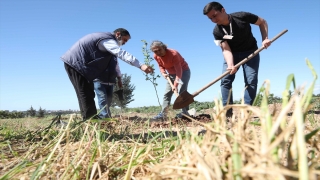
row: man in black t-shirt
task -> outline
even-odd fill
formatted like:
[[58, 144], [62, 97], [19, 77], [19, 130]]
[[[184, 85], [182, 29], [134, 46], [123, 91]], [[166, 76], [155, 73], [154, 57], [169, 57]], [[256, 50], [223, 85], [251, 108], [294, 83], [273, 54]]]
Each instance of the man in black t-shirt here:
[[[207, 16], [213, 23], [216, 23], [213, 33], [217, 45], [221, 47], [224, 58], [223, 73], [230, 69], [230, 73], [221, 79], [221, 91], [224, 106], [228, 104], [233, 104], [233, 98], [231, 90], [235, 75], [238, 69], [233, 66], [245, 58], [258, 49], [257, 42], [252, 33], [250, 24], [258, 25], [260, 29], [262, 38], [262, 45], [266, 48], [272, 43], [268, 38], [268, 26], [266, 21], [262, 18], [248, 12], [239, 12], [228, 14], [222, 5], [217, 2], [210, 2], [204, 7], [203, 14]], [[258, 79], [258, 71], [260, 58], [258, 53], [257, 55], [247, 62], [242, 65], [246, 90], [245, 89], [244, 100], [245, 104], [253, 105], [252, 104], [256, 96]], [[228, 109], [227, 116], [232, 115], [232, 109]]]

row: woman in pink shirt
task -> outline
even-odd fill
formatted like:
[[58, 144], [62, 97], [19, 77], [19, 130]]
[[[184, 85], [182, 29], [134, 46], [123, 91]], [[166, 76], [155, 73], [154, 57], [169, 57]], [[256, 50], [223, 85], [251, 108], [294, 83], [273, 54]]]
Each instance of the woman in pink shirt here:
[[[151, 43], [150, 48], [154, 53], [154, 58], [157, 62], [159, 66], [160, 71], [165, 80], [168, 75], [173, 83], [173, 89], [167, 80], [167, 82], [163, 100], [162, 111], [156, 116], [151, 119], [156, 120], [162, 120], [166, 119], [168, 110], [173, 92], [176, 91], [180, 94], [187, 89], [190, 78], [191, 73], [188, 65], [184, 58], [180, 55], [178, 51], [172, 49], [168, 49], [166, 45], [162, 42], [157, 40]], [[185, 106], [187, 107], [182, 108], [182, 113], [189, 116], [188, 109], [189, 111], [189, 106]], [[179, 118], [183, 117], [180, 112], [177, 116]]]

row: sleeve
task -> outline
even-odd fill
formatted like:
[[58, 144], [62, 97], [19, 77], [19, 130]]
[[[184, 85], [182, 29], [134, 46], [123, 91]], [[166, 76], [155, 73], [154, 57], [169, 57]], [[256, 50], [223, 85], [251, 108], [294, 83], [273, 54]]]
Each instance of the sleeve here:
[[259, 17], [256, 15], [249, 12], [239, 12], [239, 16], [245, 21], [251, 24], [255, 24], [257, 21]]
[[220, 46], [218, 45], [225, 41], [223, 38], [224, 34], [223, 34], [221, 29], [220, 29], [218, 25], [216, 25], [213, 31], [213, 34], [215, 39], [214, 41], [217, 46]]
[[142, 64], [139, 62], [137, 58], [136, 58], [132, 55], [126, 51], [120, 48], [115, 40], [111, 39], [105, 39], [107, 40], [102, 40], [99, 44], [101, 43], [105, 49], [111, 53], [116, 56], [120, 59], [129, 64], [138, 68], [140, 68]]
[[223, 37], [224, 35], [221, 31], [219, 27], [220, 26], [215, 26], [214, 30], [213, 31], [213, 35], [216, 41], [217, 40], [223, 40]]
[[166, 73], [165, 68], [160, 62], [159, 57], [155, 55], [154, 54], [154, 58], [157, 62], [161, 73]]

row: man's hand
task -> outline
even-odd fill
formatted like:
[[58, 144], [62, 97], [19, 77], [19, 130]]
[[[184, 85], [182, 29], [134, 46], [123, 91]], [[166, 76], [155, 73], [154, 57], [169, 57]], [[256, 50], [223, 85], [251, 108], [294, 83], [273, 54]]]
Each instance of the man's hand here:
[[122, 89], [123, 84], [122, 83], [121, 77], [118, 77], [118, 85], [119, 89]]
[[262, 43], [263, 47], [266, 49], [270, 46], [272, 42], [271, 43], [271, 39], [270, 41], [267, 37]]
[[234, 66], [228, 66], [227, 70], [230, 70], [230, 75], [231, 75], [236, 73], [238, 69]]
[[149, 73], [153, 73], [154, 71], [152, 67], [150, 66], [148, 66], [144, 64], [142, 65], [141, 65], [140, 69], [146, 73], [148, 74]]

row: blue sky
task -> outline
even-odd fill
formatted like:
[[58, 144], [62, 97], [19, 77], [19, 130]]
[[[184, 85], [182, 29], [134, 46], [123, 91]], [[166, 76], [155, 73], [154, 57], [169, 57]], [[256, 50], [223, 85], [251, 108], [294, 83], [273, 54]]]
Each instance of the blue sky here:
[[[45, 0], [0, 0], [0, 110], [28, 110], [31, 105], [36, 109], [43, 108], [49, 110], [79, 109], [75, 92], [69, 80], [60, 57], [76, 40], [89, 33], [106, 31], [110, 32], [119, 27], [128, 29], [132, 38], [123, 48], [143, 62], [142, 45], [141, 39], [150, 43], [153, 40], [161, 40], [171, 48], [178, 50], [188, 63], [191, 69], [191, 77], [188, 92], [194, 93], [217, 77], [222, 73], [222, 65], [223, 59], [220, 47], [215, 46], [212, 31], [215, 25], [207, 17], [202, 14], [203, 7], [210, 1], [198, 0], [174, 0], [137, 0], [133, 1], [125, 0], [91, 0], [57, 0], [53, 1]], [[267, 20], [269, 27], [269, 38], [273, 37], [283, 30], [288, 28], [288, 32], [272, 44], [270, 48], [260, 53], [259, 88], [267, 78], [271, 83], [271, 92], [280, 97], [285, 87], [286, 79], [289, 74], [294, 73], [298, 86], [309, 86], [313, 79], [310, 71], [305, 62], [306, 57], [310, 60], [319, 75], [320, 71], [320, 1], [316, 0], [267, 0], [263, 1], [249, 0], [239, 1], [220, 1], [228, 13], [239, 11], [247, 11], [255, 14]], [[132, 82], [136, 87], [134, 94], [134, 100], [128, 107], [136, 107], [158, 105], [156, 94], [151, 83], [146, 81], [143, 73], [138, 69], [120, 61], [121, 71], [132, 76]], [[210, 101], [220, 97], [220, 89], [219, 82], [213, 85], [194, 98], [198, 101]], [[235, 99], [241, 99], [244, 87], [242, 69], [239, 70], [233, 88]], [[161, 102], [165, 87], [166, 79], [160, 78], [157, 88]], [[261, 36], [258, 26], [252, 25], [253, 33], [258, 42], [258, 46], [261, 47]], [[315, 94], [320, 93], [320, 81], [317, 79]], [[160, 73], [157, 65], [156, 72]]]

